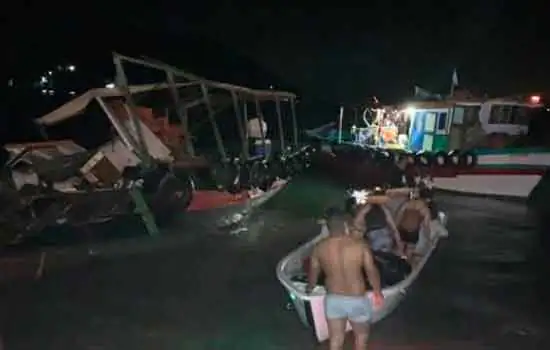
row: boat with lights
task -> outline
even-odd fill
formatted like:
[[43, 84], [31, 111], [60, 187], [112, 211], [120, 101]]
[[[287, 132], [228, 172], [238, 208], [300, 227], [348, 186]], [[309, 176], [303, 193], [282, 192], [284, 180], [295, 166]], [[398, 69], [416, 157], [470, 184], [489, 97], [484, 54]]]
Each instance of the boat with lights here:
[[[341, 178], [347, 182], [356, 183], [360, 178], [381, 183], [384, 172], [380, 164], [388, 159], [392, 161], [404, 156], [409, 158], [410, 162], [428, 168], [433, 177], [434, 186], [439, 189], [463, 193], [505, 197], [526, 198], [541, 179], [550, 164], [550, 143], [535, 139], [531, 135], [537, 133], [537, 124], [547, 118], [547, 111], [538, 95], [480, 99], [469, 96], [456, 96], [448, 99], [412, 101], [396, 107], [366, 108], [364, 114], [371, 115], [374, 121], [360, 128], [353, 125], [348, 133], [343, 132], [347, 127], [340, 116], [337, 128], [334, 133], [335, 124], [309, 131], [308, 135], [322, 142], [321, 151], [315, 162], [322, 168], [337, 174], [354, 173], [359, 175], [352, 179]], [[383, 119], [389, 120], [394, 130], [390, 139], [381, 129]], [[373, 136], [360, 138], [360, 133]], [[330, 138], [331, 133], [339, 136]], [[345, 166], [346, 172], [339, 171]]]

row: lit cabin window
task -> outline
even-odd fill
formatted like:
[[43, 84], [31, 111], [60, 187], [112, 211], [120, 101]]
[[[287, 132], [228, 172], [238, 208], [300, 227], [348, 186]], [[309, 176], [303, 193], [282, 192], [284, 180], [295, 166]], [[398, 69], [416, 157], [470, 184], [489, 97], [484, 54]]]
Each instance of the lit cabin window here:
[[441, 112], [443, 113], [439, 113], [437, 127], [437, 131], [441, 132], [446, 131], [447, 123], [447, 119], [448, 113], [446, 112]]
[[527, 112], [526, 107], [521, 106], [505, 105], [492, 105], [489, 122], [491, 124], [503, 124], [524, 125], [528, 124]]

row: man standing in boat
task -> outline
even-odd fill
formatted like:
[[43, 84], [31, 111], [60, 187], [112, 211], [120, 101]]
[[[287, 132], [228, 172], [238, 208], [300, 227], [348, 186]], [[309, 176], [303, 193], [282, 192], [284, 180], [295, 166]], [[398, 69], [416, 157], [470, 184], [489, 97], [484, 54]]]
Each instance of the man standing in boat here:
[[[383, 297], [381, 290], [380, 276], [375, 264], [369, 247], [362, 241], [351, 235], [347, 217], [342, 214], [333, 213], [326, 219], [330, 235], [315, 246], [311, 258], [311, 264], [306, 292], [310, 293], [316, 285], [322, 271], [325, 276], [325, 285], [327, 292], [325, 299], [325, 312], [329, 333], [331, 350], [338, 350], [343, 349], [347, 320], [351, 323], [355, 338], [355, 350], [366, 349], [373, 309], [381, 307], [383, 303]], [[367, 295], [367, 285], [372, 286], [373, 295], [372, 302]], [[368, 284], [364, 277], [364, 270], [368, 278]]]
[[406, 243], [405, 252], [409, 261], [414, 262], [414, 250], [420, 238], [420, 234], [423, 233], [425, 242], [431, 242], [430, 225], [433, 215], [427, 202], [431, 196], [431, 190], [421, 184], [417, 189], [413, 190], [410, 200], [403, 204], [397, 214], [396, 219], [397, 225], [402, 241]]

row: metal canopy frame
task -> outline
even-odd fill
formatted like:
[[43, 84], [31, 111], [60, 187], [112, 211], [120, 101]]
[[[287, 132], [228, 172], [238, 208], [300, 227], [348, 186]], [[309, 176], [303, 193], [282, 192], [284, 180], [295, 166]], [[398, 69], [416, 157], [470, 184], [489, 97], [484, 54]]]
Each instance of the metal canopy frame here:
[[[281, 102], [289, 102], [292, 119], [293, 137], [293, 144], [298, 148], [298, 131], [295, 107], [296, 95], [289, 92], [270, 90], [259, 90], [231, 84], [213, 81], [187, 72], [159, 61], [146, 58], [134, 58], [113, 52], [113, 60], [116, 70], [116, 84], [125, 96], [128, 108], [128, 114], [132, 121], [132, 125], [136, 128], [137, 139], [133, 139], [130, 133], [119, 126], [116, 130], [126, 135], [127, 141], [131, 143], [138, 151], [140, 158], [146, 161], [149, 157], [140, 127], [141, 127], [135, 110], [136, 106], [124, 67], [124, 62], [164, 72], [173, 103], [184, 133], [186, 142], [185, 152], [194, 157], [194, 148], [189, 137], [189, 119], [188, 110], [194, 107], [202, 105], [206, 107], [207, 115], [215, 137], [218, 150], [222, 160], [228, 160], [222, 137], [215, 120], [215, 111], [213, 107], [212, 94], [213, 89], [222, 90], [230, 93], [228, 99], [233, 107], [242, 144], [244, 159], [249, 158], [248, 149], [248, 140], [245, 129], [248, 121], [247, 116], [247, 102], [254, 102], [257, 116], [260, 121], [260, 126], [263, 126], [263, 116], [260, 104], [265, 101], [275, 102], [278, 126], [278, 132], [282, 149], [285, 149], [284, 126], [282, 121]], [[201, 96], [190, 101], [185, 99], [180, 84], [184, 87], [200, 86]], [[265, 147], [266, 139], [262, 127], [260, 127], [262, 141]], [[239, 101], [243, 101], [243, 108], [240, 107]], [[183, 84], [179, 81], [183, 79]]]

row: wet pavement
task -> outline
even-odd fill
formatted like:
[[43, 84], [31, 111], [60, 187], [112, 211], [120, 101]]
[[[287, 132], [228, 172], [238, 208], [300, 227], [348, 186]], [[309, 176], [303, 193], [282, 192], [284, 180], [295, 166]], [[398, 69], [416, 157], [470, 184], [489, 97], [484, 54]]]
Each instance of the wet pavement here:
[[[275, 265], [290, 250], [319, 232], [315, 220], [327, 205], [341, 204], [343, 188], [317, 181], [299, 180], [271, 201], [250, 220], [248, 232], [232, 235], [227, 232], [206, 231], [197, 223], [189, 223], [181, 229], [181, 241], [136, 254], [101, 259], [60, 272], [47, 273], [42, 280], [34, 282], [15, 282], [0, 287], [0, 332], [4, 341], [4, 350], [28, 349], [55, 350], [160, 349], [324, 349], [324, 345], [316, 344], [310, 331], [302, 326], [294, 312], [287, 309], [288, 298], [275, 278]], [[487, 199], [440, 195], [441, 206], [448, 211], [450, 237], [440, 245], [401, 306], [387, 319], [374, 326], [370, 349], [406, 349], [550, 349], [550, 337], [545, 334], [550, 328], [549, 260], [545, 258], [537, 228], [528, 221], [524, 205]]]

